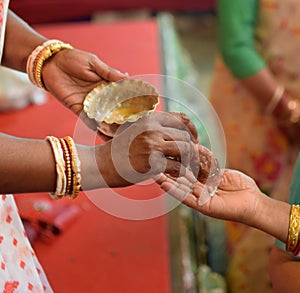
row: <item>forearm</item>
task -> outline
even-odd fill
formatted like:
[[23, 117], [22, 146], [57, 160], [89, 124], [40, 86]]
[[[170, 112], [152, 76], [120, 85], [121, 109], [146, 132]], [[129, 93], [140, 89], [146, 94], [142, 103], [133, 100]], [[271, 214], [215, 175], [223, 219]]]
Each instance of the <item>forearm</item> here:
[[[0, 190], [0, 194], [5, 193], [21, 193], [44, 192], [53, 192], [56, 188], [56, 178], [57, 178], [54, 154], [49, 142], [45, 140], [29, 139], [19, 138], [3, 134], [0, 134]], [[121, 184], [121, 182], [114, 183], [113, 180], [117, 180], [118, 176], [114, 172], [114, 168], [108, 168], [110, 158], [109, 151], [109, 147], [99, 145], [95, 147], [77, 145], [78, 156], [81, 163], [81, 172], [82, 180], [81, 185], [83, 190], [105, 187], [108, 185]], [[100, 163], [100, 169], [97, 168]]]
[[250, 221], [250, 225], [271, 235], [285, 243], [287, 240], [288, 231], [290, 214], [291, 207], [288, 203], [281, 201], [275, 200], [264, 195], [261, 198], [257, 207], [257, 212]]
[[7, 19], [4, 48], [4, 52], [2, 61], [2, 65], [14, 69], [24, 72], [26, 72], [26, 65], [27, 59], [30, 54], [37, 46], [42, 44], [46, 39], [35, 31], [25, 22], [16, 15], [10, 10], [7, 17]]
[[114, 162], [112, 158], [111, 143], [107, 141], [106, 143], [98, 145], [94, 148], [94, 147], [78, 145], [77, 146], [78, 153], [81, 163], [82, 184], [81, 185], [83, 190], [88, 190], [98, 188], [112, 187], [117, 187], [128, 186], [129, 184], [125, 179], [120, 176], [114, 165]]
[[274, 77], [273, 75], [268, 68], [265, 68], [260, 71], [246, 78], [242, 79], [240, 79], [240, 83], [251, 93], [260, 107], [261, 107], [262, 111], [265, 111], [276, 90], [276, 89], [279, 85], [277, 81]]
[[0, 169], [0, 193], [15, 193], [38, 192], [51, 192], [55, 190], [55, 182], [56, 178], [55, 169], [55, 165], [51, 148], [48, 142], [41, 140], [23, 139], [10, 136], [4, 134], [0, 134], [0, 162], [1, 160]]

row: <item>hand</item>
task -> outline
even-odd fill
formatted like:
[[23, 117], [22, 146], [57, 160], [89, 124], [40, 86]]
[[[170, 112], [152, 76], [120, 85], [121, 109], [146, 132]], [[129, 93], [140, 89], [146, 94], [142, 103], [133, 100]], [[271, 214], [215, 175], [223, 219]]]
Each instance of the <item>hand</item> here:
[[220, 169], [218, 161], [214, 155], [210, 150], [203, 146], [199, 144], [198, 143], [197, 148], [198, 152], [196, 152], [196, 155], [191, 162], [191, 163], [190, 167], [194, 175], [197, 179], [200, 182], [204, 184], [207, 182], [210, 183], [218, 181], [219, 177]]
[[274, 293], [287, 292], [291, 293], [295, 293], [299, 292], [300, 288], [300, 284], [299, 275], [300, 271], [299, 260], [298, 260], [279, 248], [274, 246], [270, 253], [268, 269], [273, 290]]
[[98, 149], [96, 153], [97, 164], [101, 174], [106, 182], [111, 187], [118, 187], [132, 184], [149, 179], [162, 172], [177, 176], [188, 166], [196, 150], [194, 134], [194, 126], [184, 114], [160, 112], [143, 117], [123, 130], [111, 140], [97, 147]]
[[100, 60], [97, 56], [90, 53], [75, 49], [71, 50], [65, 49], [52, 56], [49, 60], [45, 62], [42, 73], [43, 80], [47, 90], [63, 104], [77, 115], [92, 129], [96, 130], [97, 126], [96, 122], [88, 118], [86, 114], [82, 111], [84, 98], [93, 88], [106, 81], [117, 81], [128, 76], [110, 67]]
[[256, 208], [262, 194], [253, 180], [241, 172], [227, 169], [224, 169], [221, 180], [216, 193], [212, 198], [204, 204], [201, 204], [201, 196], [204, 196], [203, 190], [205, 186], [195, 178], [191, 171], [187, 171], [184, 177], [181, 177], [177, 179], [172, 178], [164, 174], [156, 178], [162, 189], [163, 189], [176, 198], [180, 200], [185, 204], [190, 207], [197, 210], [202, 213], [209, 216], [221, 219], [241, 222], [246, 224], [250, 224], [251, 219], [255, 219], [255, 217], [257, 210]]
[[278, 127], [282, 132], [284, 136], [288, 139], [291, 144], [296, 145], [300, 144], [299, 134], [300, 130], [300, 104], [298, 100], [292, 99], [288, 93], [285, 93], [279, 104], [275, 109], [273, 113], [273, 116], [276, 122]]

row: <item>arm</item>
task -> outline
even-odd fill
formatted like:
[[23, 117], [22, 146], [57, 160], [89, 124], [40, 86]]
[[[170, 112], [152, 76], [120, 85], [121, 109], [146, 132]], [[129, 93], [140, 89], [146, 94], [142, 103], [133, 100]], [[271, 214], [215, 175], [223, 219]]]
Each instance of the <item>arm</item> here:
[[[180, 158], [183, 165], [187, 165], [191, 159], [189, 155], [181, 154], [192, 154], [194, 143], [190, 128], [194, 129], [187, 117], [179, 114], [160, 113], [143, 117], [126, 129], [120, 134], [106, 143], [94, 146], [77, 145], [78, 154], [81, 164], [82, 189], [86, 190], [104, 187], [124, 187], [151, 178], [160, 172], [165, 172], [175, 175], [180, 171], [181, 166], [179, 162]], [[56, 168], [53, 153], [49, 143], [44, 140], [26, 139], [0, 134], [0, 193], [53, 192], [56, 188]], [[172, 160], [167, 157], [174, 157], [178, 160]]]
[[[127, 77], [128, 76], [112, 68], [106, 64], [95, 55], [88, 52], [75, 49], [71, 50], [66, 49], [58, 52], [47, 60], [42, 68], [42, 79], [48, 91], [64, 105], [79, 116], [83, 108], [83, 101], [86, 95], [95, 87], [105, 81], [116, 81]], [[39, 34], [26, 23], [11, 11], [8, 12], [2, 65], [19, 71], [26, 72], [26, 66], [27, 60], [33, 50], [47, 40], [47, 38]], [[92, 129], [96, 129], [96, 123], [83, 114], [79, 117]]]
[[42, 36], [35, 31], [24, 21], [11, 11], [8, 11], [5, 36], [4, 51], [3, 58], [1, 63], [5, 66], [19, 71], [26, 72], [26, 65], [27, 59], [30, 54], [34, 49], [36, 47], [46, 41], [46, 37]]
[[299, 276], [300, 272], [300, 265], [299, 260], [297, 260], [290, 255], [275, 246], [274, 246], [270, 254], [269, 261], [268, 269], [274, 293], [286, 292], [293, 293], [298, 293], [300, 286], [300, 280]]
[[[280, 85], [267, 65], [265, 61], [256, 49], [255, 38], [255, 30], [256, 22], [259, 6], [259, 0], [246, 0], [242, 1], [228, 0], [218, 0], [218, 13], [220, 33], [220, 45], [221, 53], [225, 63], [234, 76], [239, 80], [240, 84], [252, 94], [263, 112], [267, 110]], [[284, 134], [293, 142], [299, 142], [298, 135], [300, 127], [299, 115], [300, 109], [299, 102], [293, 111], [288, 103], [293, 99], [286, 90], [283, 94], [279, 94], [280, 101], [275, 108], [267, 111], [267, 116], [272, 114], [277, 123], [278, 127], [282, 129]]]
[[158, 182], [164, 190], [168, 192], [188, 206], [208, 216], [220, 219], [239, 222], [261, 230], [271, 235], [284, 242], [286, 241], [288, 232], [290, 209], [290, 205], [284, 202], [275, 200], [261, 193], [259, 189], [253, 180], [244, 174], [240, 172], [232, 170], [224, 170], [221, 181], [216, 194], [209, 201], [204, 204], [201, 203], [201, 196], [203, 196], [204, 184], [197, 180], [195, 178], [191, 172], [187, 172], [186, 176], [176, 180], [170, 176], [162, 175], [159, 177]]
[[218, 15], [220, 34], [219, 40], [221, 53], [225, 63], [235, 77], [239, 79], [240, 83], [255, 97], [264, 110], [272, 97], [278, 84], [269, 70], [265, 61], [256, 50], [255, 45], [255, 38], [254, 38], [258, 6], [259, 4], [257, 0], [246, 0], [242, 1], [228, 0], [218, 0]]

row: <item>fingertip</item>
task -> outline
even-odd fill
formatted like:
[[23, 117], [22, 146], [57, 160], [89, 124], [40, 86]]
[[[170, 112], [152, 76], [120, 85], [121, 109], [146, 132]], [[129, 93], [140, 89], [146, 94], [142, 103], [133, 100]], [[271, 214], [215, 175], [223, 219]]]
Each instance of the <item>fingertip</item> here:
[[168, 178], [162, 173], [160, 173], [156, 175], [152, 178], [156, 181], [156, 182], [160, 184]]
[[169, 185], [171, 184], [167, 182], [163, 182], [160, 184], [160, 188], [167, 192], [169, 190], [168, 185]]

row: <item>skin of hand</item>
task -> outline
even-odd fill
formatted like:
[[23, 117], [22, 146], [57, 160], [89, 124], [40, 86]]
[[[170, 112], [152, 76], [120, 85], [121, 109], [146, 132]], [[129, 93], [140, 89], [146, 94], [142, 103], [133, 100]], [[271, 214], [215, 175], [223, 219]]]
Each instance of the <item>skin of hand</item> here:
[[178, 179], [171, 178], [170, 176], [165, 175], [161, 175], [157, 181], [161, 186], [161, 188], [168, 192], [188, 206], [206, 215], [225, 220], [237, 221], [248, 224], [249, 219], [254, 218], [256, 214], [256, 209], [260, 196], [260, 192], [253, 180], [237, 170], [227, 170], [223, 170], [222, 178], [216, 194], [215, 196], [211, 197], [210, 201], [205, 204], [200, 204], [199, 200], [204, 189], [204, 184], [197, 180], [191, 172], [187, 171], [185, 176]]
[[[258, 104], [261, 108], [263, 114], [266, 108], [271, 100], [278, 85], [277, 81], [274, 77], [272, 73], [268, 68], [265, 68], [253, 75], [244, 79], [241, 79], [240, 82], [253, 96]], [[289, 120], [290, 111], [287, 107], [287, 101], [292, 98], [286, 90], [284, 99], [281, 100], [278, 106], [272, 114], [272, 116], [276, 122], [278, 127], [287, 138], [292, 144], [300, 144], [298, 132], [300, 131], [300, 121], [296, 123], [290, 123]]]
[[298, 293], [300, 289], [300, 278], [299, 280], [300, 269], [299, 260], [296, 259], [289, 254], [282, 250], [276, 246], [273, 246], [269, 257], [268, 270], [274, 293], [288, 292], [291, 293]]
[[[123, 124], [121, 125], [123, 126], [116, 124], [110, 124], [102, 123], [100, 127], [100, 128], [104, 129], [104, 132], [109, 132], [113, 135], [109, 136], [98, 130], [98, 136], [100, 136], [101, 137], [103, 141], [107, 141], [111, 139], [112, 139], [112, 137], [118, 134], [125, 129], [132, 125], [135, 122], [127, 122]], [[196, 144], [198, 141], [198, 134], [197, 130], [195, 126], [188, 117], [187, 115], [181, 112], [169, 112], [170, 115], [172, 115], [182, 121], [185, 126], [186, 130], [189, 131], [191, 135], [193, 140], [194, 140]]]
[[[272, 199], [262, 193], [257, 186], [253, 179], [238, 171], [235, 170], [223, 169], [221, 180], [216, 194], [209, 199], [204, 205], [200, 201], [201, 196], [204, 189], [204, 184], [197, 180], [192, 172], [187, 170], [184, 176], [176, 178], [163, 174], [155, 178], [158, 184], [160, 184], [161, 188], [188, 206], [204, 214], [215, 218], [243, 223], [261, 230], [285, 242], [287, 237], [289, 223], [290, 205], [286, 203]], [[276, 218], [276, 224], [273, 223]]]
[[[299, 146], [300, 144], [299, 134], [300, 130], [300, 120], [296, 120], [295, 122], [291, 122], [291, 112], [289, 108], [288, 103], [292, 99], [286, 91], [278, 106], [275, 110], [273, 114], [274, 117], [277, 123], [278, 128], [280, 129], [282, 133], [286, 136], [289, 141], [291, 145]], [[294, 100], [296, 110], [293, 111], [300, 112], [300, 104], [298, 100]]]
[[43, 67], [42, 74], [43, 80], [46, 87], [49, 92], [68, 108], [81, 118], [90, 128], [96, 130], [97, 125], [95, 121], [88, 118], [86, 114], [82, 111], [84, 98], [93, 88], [104, 82], [111, 81], [117, 81], [128, 77], [127, 75], [116, 70], [108, 66], [95, 55], [88, 52], [75, 49], [66, 49], [59, 52], [46, 61]]
[[111, 187], [117, 187], [126, 186], [152, 178], [159, 173], [163, 172], [177, 176], [185, 170], [185, 166], [189, 165], [193, 155], [196, 150], [195, 138], [192, 134], [195, 130], [193, 125], [184, 114], [178, 113], [170, 113], [162, 112], [145, 116], [134, 123], [127, 127], [112, 139], [103, 144], [96, 147], [95, 154], [88, 159], [82, 159], [82, 164], [94, 165], [93, 168], [85, 168], [92, 171], [85, 177], [88, 181], [85, 185], [93, 188], [99, 185], [99, 178], [94, 174], [100, 174], [101, 180]]

